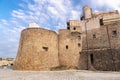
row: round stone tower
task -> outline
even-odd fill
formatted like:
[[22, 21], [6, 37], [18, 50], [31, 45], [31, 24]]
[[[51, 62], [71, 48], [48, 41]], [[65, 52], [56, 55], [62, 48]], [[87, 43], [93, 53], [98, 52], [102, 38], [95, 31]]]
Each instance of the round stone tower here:
[[87, 5], [83, 7], [83, 15], [85, 19], [92, 18], [92, 9], [88, 6]]
[[50, 70], [50, 69], [58, 66], [59, 65], [58, 56], [58, 37], [56, 32], [45, 29], [35, 27], [33, 28], [29, 28], [25, 29], [21, 32], [21, 36], [18, 52], [13, 68], [15, 70]]

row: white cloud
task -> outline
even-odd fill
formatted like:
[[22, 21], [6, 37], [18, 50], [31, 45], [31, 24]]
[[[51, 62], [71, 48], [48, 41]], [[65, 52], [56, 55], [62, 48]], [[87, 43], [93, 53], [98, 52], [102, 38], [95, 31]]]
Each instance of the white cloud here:
[[3, 19], [2, 18], [1, 23], [7, 26], [8, 25], [9, 25], [7, 21], [8, 20]]
[[76, 19], [80, 17], [80, 15], [78, 11], [72, 10], [71, 13], [71, 19]]
[[98, 7], [96, 8], [100, 7], [104, 7], [110, 9], [108, 10], [113, 9], [119, 10], [120, 13], [120, 0], [100, 0], [94, 1], [96, 0], [91, 0], [92, 5]]
[[[3, 45], [1, 46], [0, 47], [0, 56], [4, 54], [6, 56], [11, 57], [9, 56], [15, 57], [15, 55], [17, 52], [18, 45], [19, 41], [20, 32], [27, 26], [29, 22], [35, 22], [39, 24], [39, 26], [44, 28], [49, 29], [56, 31], [59, 29], [64, 28], [66, 28], [66, 19], [79, 19], [80, 11], [81, 5], [75, 6], [74, 7], [71, 0], [33, 0], [32, 3], [28, 0], [22, 0], [25, 2], [18, 4], [21, 8], [22, 9], [17, 9], [12, 11], [11, 14], [11, 19], [7, 20], [4, 19], [0, 20], [0, 30], [2, 30], [2, 34], [1, 32], [0, 37], [1, 35], [0, 42], [1, 40], [0, 45]], [[7, 51], [4, 50], [8, 49], [7, 50]]]

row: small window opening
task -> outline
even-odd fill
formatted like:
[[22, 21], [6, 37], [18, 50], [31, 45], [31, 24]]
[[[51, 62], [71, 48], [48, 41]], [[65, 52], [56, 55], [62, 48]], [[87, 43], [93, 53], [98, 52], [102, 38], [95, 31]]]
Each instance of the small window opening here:
[[81, 38], [81, 36], [78, 36], [78, 40], [82, 39]]
[[68, 45], [66, 45], [66, 49], [68, 49]]
[[43, 51], [48, 51], [48, 47], [41, 47], [45, 50]]
[[70, 27], [67, 27], [68, 30], [70, 30]]
[[111, 32], [113, 33], [112, 34], [115, 36], [117, 35], [117, 31], [115, 30]]
[[13, 63], [9, 64], [12, 66], [13, 66]]
[[93, 65], [94, 61], [93, 54], [90, 54], [91, 65], [92, 63]]
[[70, 24], [71, 23], [67, 22], [67, 26], [70, 26]]
[[94, 35], [93, 33], [93, 39], [97, 38], [96, 37], [95, 33]]
[[82, 17], [79, 19], [84, 20], [84, 16], [80, 16]]
[[79, 42], [78, 45], [79, 48], [81, 46]]
[[104, 19], [100, 19], [100, 25], [104, 25], [103, 20]]
[[76, 30], [75, 26], [73, 29]]
[[81, 52], [78, 53], [81, 54]]

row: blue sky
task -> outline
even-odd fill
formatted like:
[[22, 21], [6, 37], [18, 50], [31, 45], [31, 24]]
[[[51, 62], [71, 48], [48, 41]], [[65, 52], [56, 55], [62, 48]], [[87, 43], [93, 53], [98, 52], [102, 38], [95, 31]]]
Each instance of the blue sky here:
[[38, 23], [40, 27], [56, 31], [59, 29], [67, 28], [66, 27], [66, 20], [69, 19], [79, 20], [80, 16], [82, 13], [82, 7], [85, 5], [89, 5], [93, 10], [94, 11], [104, 11], [113, 10], [115, 9], [120, 11], [120, 0], [0, 0], [0, 57], [5, 57], [3, 58], [10, 57], [16, 57], [18, 48], [18, 46], [20, 35], [21, 30], [27, 28], [29, 22], [34, 22]]

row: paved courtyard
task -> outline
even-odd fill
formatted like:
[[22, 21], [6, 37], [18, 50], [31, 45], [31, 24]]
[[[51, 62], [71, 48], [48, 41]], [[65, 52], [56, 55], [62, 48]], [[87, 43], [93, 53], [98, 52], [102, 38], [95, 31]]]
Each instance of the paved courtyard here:
[[74, 70], [68, 71], [21, 71], [5, 70], [0, 70], [0, 80], [120, 80], [120, 72], [104, 72], [88, 71], [84, 71], [80, 70], [78, 71]]

